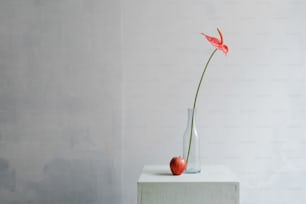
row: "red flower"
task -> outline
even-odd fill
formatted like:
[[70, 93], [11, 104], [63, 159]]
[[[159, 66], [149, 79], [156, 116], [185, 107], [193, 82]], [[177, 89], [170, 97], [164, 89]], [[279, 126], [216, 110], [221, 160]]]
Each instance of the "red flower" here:
[[202, 35], [206, 37], [206, 38], [213, 46], [222, 51], [225, 53], [226, 56], [228, 52], [228, 48], [227, 45], [223, 44], [223, 36], [220, 30], [217, 27], [217, 30], [220, 36], [220, 40], [214, 37], [209, 36], [203, 33], [201, 33]]

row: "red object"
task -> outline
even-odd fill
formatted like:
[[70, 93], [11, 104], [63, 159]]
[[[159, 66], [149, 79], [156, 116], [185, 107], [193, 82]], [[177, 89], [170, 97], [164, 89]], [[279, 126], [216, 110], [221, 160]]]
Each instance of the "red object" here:
[[170, 162], [170, 168], [173, 175], [180, 175], [185, 171], [187, 164], [185, 159], [181, 157], [173, 157]]
[[224, 44], [223, 43], [223, 36], [220, 30], [217, 27], [217, 30], [220, 36], [220, 40], [215, 37], [209, 36], [204, 33], [201, 33], [213, 46], [222, 51], [227, 55], [228, 51], [228, 46]]

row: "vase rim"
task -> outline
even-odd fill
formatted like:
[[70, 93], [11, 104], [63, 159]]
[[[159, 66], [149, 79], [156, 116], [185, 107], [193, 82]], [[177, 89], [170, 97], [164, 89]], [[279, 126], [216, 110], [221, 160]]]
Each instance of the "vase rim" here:
[[187, 110], [194, 110], [192, 109], [197, 110], [197, 108], [196, 108], [187, 108]]

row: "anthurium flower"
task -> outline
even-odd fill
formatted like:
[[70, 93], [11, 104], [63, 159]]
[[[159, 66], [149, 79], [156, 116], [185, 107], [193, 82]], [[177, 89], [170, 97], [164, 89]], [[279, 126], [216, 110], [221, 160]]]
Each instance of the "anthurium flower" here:
[[192, 135], [194, 124], [194, 111], [196, 107], [197, 100], [199, 91], [207, 68], [210, 62], [217, 50], [221, 50], [222, 51], [227, 55], [228, 51], [228, 46], [223, 43], [223, 36], [220, 30], [217, 27], [217, 30], [220, 36], [220, 39], [206, 35], [205, 33], [201, 33], [215, 48], [208, 59], [205, 66], [200, 79], [195, 96], [193, 106], [192, 119], [191, 124], [191, 128], [189, 142], [188, 150], [186, 158], [187, 167], [189, 163], [189, 158], [192, 140]]
[[217, 27], [217, 30], [220, 36], [220, 41], [218, 38], [206, 35], [205, 33], [201, 33], [213, 46], [222, 51], [227, 55], [228, 51], [228, 49], [227, 45], [223, 44], [223, 36], [220, 30]]

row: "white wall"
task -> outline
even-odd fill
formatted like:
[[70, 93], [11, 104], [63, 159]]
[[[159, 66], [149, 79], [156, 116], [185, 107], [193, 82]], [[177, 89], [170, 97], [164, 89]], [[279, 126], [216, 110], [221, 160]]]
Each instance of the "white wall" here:
[[121, 203], [121, 98], [120, 35], [120, 0], [114, 1], [84, 0], [0, 0], [0, 204], [53, 204], [57, 203], [66, 204], [102, 204]]
[[127, 1], [71, 0], [1, 0], [0, 5], [0, 204], [37, 203], [82, 203], [116, 203], [136, 204], [136, 182], [144, 164], [168, 164], [170, 157], [181, 154], [182, 138], [187, 119], [186, 110], [191, 106], [199, 76], [212, 48], [199, 33], [206, 32], [211, 35], [217, 35], [216, 26], [221, 28], [230, 51], [227, 57], [218, 51], [209, 67], [198, 101], [198, 128], [201, 138], [202, 161], [204, 165], [224, 164], [230, 167], [241, 179], [241, 204], [291, 203], [298, 204], [306, 202], [304, 181], [306, 177], [305, 94], [305, 42], [306, 3], [298, 0], [265, 1], [219, 0], [214, 1], [132, 0]]
[[220, 27], [223, 32], [225, 41], [230, 50], [227, 58], [220, 52], [216, 54], [207, 72], [198, 102], [198, 130], [201, 137], [201, 154], [204, 166], [209, 165], [221, 164], [229, 166], [241, 179], [241, 204], [305, 203], [306, 157], [306, 99], [304, 91], [306, 84], [306, 55], [305, 44], [306, 2], [295, 0], [246, 1], [240, 0], [227, 0], [205, 1], [193, 0], [187, 1], [159, 0], [155, 1], [143, 0], [122, 1], [122, 14], [123, 88], [124, 107], [123, 170], [124, 203], [136, 203], [136, 182], [143, 166], [147, 164], [167, 164], [172, 156], [181, 154], [182, 138], [187, 119], [187, 108], [191, 106], [200, 74], [209, 55], [213, 49], [199, 33], [203, 32], [217, 36], [216, 27]]

